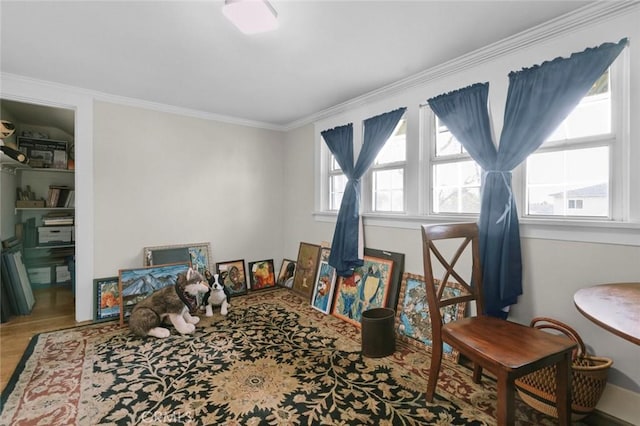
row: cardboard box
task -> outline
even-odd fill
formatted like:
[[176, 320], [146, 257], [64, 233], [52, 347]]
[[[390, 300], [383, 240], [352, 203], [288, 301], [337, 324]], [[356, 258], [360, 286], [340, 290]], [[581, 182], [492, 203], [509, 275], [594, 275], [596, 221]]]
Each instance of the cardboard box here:
[[28, 268], [28, 274], [31, 284], [37, 285], [52, 284], [52, 271], [51, 267], [47, 266], [48, 267], [36, 267]]
[[42, 227], [38, 227], [38, 244], [57, 244], [72, 243], [72, 234], [73, 226], [46, 226]]
[[68, 266], [66, 265], [62, 265], [60, 266], [56, 266], [56, 271], [55, 269], [56, 277], [56, 283], [60, 284], [61, 283], [67, 283], [71, 281], [71, 274]]
[[45, 207], [45, 201], [43, 200], [17, 200], [16, 203], [16, 208], [41, 208]]

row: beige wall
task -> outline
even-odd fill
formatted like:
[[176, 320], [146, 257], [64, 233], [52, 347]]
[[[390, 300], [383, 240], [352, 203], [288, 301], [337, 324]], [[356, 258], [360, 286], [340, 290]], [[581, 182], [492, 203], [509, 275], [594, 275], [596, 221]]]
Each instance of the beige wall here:
[[118, 269], [141, 267], [143, 247], [150, 246], [207, 242], [211, 244], [213, 262], [241, 259], [250, 261], [274, 258], [279, 265], [283, 236], [282, 133], [96, 101], [94, 109], [94, 271], [96, 278], [117, 275]]

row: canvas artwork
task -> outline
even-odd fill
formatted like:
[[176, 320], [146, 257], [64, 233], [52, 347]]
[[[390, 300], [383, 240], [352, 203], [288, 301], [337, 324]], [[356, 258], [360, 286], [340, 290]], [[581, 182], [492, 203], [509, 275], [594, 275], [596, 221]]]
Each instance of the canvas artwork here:
[[312, 244], [302, 242], [300, 243], [292, 290], [309, 300], [310, 300], [313, 289], [318, 266], [318, 262], [320, 253], [320, 245]]
[[248, 287], [243, 258], [240, 260], [229, 261], [216, 263], [216, 271], [219, 275], [220, 282], [227, 288], [231, 295], [243, 295], [248, 293]]
[[374, 249], [365, 247], [364, 251], [364, 255], [382, 259], [387, 259], [392, 261], [393, 265], [390, 282], [389, 292], [387, 300], [386, 307], [396, 310], [402, 277], [404, 270], [404, 259], [405, 255], [401, 253], [392, 252], [385, 250]]
[[189, 244], [164, 246], [144, 247], [144, 265], [148, 266], [177, 263], [190, 262], [193, 267], [203, 274], [205, 270], [212, 270], [211, 264], [210, 243], [195, 243]]
[[102, 321], [119, 318], [120, 314], [119, 276], [106, 278], [94, 279], [95, 299], [95, 321]]
[[250, 284], [251, 290], [260, 290], [275, 287], [276, 284], [273, 260], [269, 259], [270, 260], [264, 260], [252, 262], [249, 263], [250, 277]]
[[365, 255], [363, 265], [355, 269], [353, 275], [349, 277], [340, 277], [337, 283], [335, 301], [332, 311], [333, 315], [359, 327], [363, 311], [378, 307], [384, 307], [387, 301], [393, 266], [393, 260], [377, 258]]
[[[400, 339], [406, 342], [430, 347], [432, 343], [432, 330], [426, 293], [425, 280], [423, 276], [405, 273], [402, 280], [399, 302], [396, 317], [396, 324], [397, 334]], [[460, 303], [443, 308], [442, 316], [445, 323], [464, 316], [467, 303]], [[444, 290], [444, 299], [461, 295], [461, 288], [455, 283], [449, 283]], [[457, 362], [459, 353], [445, 342], [443, 348], [443, 357]]]
[[332, 305], [334, 291], [337, 275], [335, 268], [329, 265], [328, 260], [330, 252], [329, 248], [321, 248], [318, 272], [316, 279], [311, 301], [311, 306], [316, 309], [326, 314], [330, 313]]
[[155, 291], [170, 285], [175, 285], [178, 275], [182, 273], [186, 273], [191, 264], [187, 263], [178, 263], [176, 264], [162, 265], [133, 269], [124, 269], [119, 271], [119, 282], [120, 324], [124, 326], [124, 318], [129, 316], [131, 311], [136, 304], [151, 294]]
[[291, 288], [293, 287], [293, 283], [296, 266], [296, 262], [292, 260], [288, 259], [283, 259], [281, 267], [278, 275], [277, 284], [282, 287]]

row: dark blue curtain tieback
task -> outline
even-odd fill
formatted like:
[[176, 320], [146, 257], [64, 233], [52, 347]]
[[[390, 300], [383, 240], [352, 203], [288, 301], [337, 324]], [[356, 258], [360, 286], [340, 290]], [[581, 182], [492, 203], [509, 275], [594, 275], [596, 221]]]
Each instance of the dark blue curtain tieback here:
[[485, 171], [485, 175], [492, 173], [499, 173], [506, 188], [508, 193], [508, 199], [505, 205], [504, 210], [501, 215], [495, 223], [498, 224], [505, 220], [511, 212], [511, 207], [513, 199], [513, 195], [511, 187], [507, 178], [507, 174], [512, 175], [512, 171], [491, 170]]

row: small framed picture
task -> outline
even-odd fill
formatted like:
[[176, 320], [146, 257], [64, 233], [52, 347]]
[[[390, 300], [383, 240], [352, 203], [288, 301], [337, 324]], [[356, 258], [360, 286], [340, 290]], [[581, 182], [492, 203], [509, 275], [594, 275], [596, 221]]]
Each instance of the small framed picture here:
[[301, 242], [296, 263], [296, 267], [292, 289], [293, 291], [310, 300], [314, 285], [314, 279], [316, 277], [321, 246], [319, 245]]
[[224, 284], [232, 296], [237, 295], [243, 295], [248, 293], [248, 287], [243, 258], [240, 260], [229, 261], [216, 263], [216, 271], [219, 275], [220, 282]]
[[94, 279], [95, 309], [94, 308], [96, 322], [118, 319], [120, 315], [119, 276], [113, 277]]
[[311, 305], [314, 308], [326, 314], [329, 314], [332, 306], [333, 296], [337, 274], [335, 268], [329, 265], [328, 260], [330, 252], [330, 248], [323, 247], [321, 250], [317, 277], [316, 277], [314, 289], [312, 294]]
[[[408, 273], [404, 273], [402, 277], [398, 306], [396, 313], [396, 325], [397, 335], [399, 339], [415, 346], [430, 347], [432, 343], [432, 331], [427, 298], [425, 280], [423, 276]], [[464, 317], [467, 303], [462, 302], [442, 308], [442, 319], [445, 324], [454, 319], [460, 319]], [[462, 294], [462, 287], [457, 283], [452, 282], [447, 284], [444, 289], [444, 298], [456, 297]], [[444, 342], [443, 347], [443, 357], [456, 362], [460, 353]]]
[[340, 277], [337, 282], [335, 301], [332, 311], [332, 315], [359, 327], [361, 322], [362, 312], [369, 309], [386, 306], [387, 299], [390, 286], [393, 264], [392, 260], [384, 258], [377, 258], [365, 255], [363, 265], [355, 269], [353, 274], [348, 277]]
[[278, 276], [277, 281], [277, 285], [291, 289], [293, 286], [293, 282], [296, 266], [296, 262], [292, 260], [288, 259], [283, 259], [281, 267]]
[[179, 263], [175, 264], [161, 265], [143, 268], [127, 269], [123, 269], [119, 271], [120, 322], [122, 327], [124, 324], [124, 318], [129, 316], [134, 306], [139, 302], [154, 292], [162, 288], [175, 284], [179, 274], [184, 273], [191, 267], [190, 263]]
[[249, 262], [248, 266], [250, 273], [250, 290], [260, 290], [275, 287], [276, 284], [273, 259], [264, 260]]
[[190, 262], [193, 267], [203, 274], [205, 270], [212, 270], [211, 265], [211, 252], [210, 243], [195, 243], [191, 244], [186, 244], [162, 246], [144, 247], [144, 266], [150, 266], [175, 263]]

